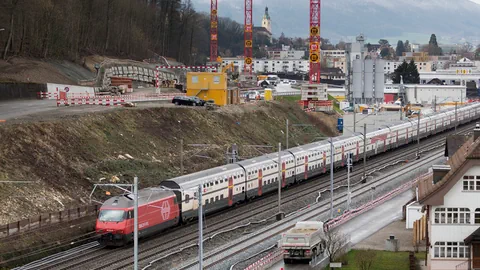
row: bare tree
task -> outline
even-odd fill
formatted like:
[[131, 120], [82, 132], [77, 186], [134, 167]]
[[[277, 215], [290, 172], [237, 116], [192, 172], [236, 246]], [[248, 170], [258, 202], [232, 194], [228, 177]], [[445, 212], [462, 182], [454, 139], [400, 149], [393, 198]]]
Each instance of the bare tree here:
[[334, 262], [340, 258], [341, 256], [345, 254], [347, 247], [347, 245], [349, 241], [347, 236], [338, 230], [332, 229], [334, 230], [327, 230], [325, 234], [325, 250], [328, 256], [329, 256], [330, 262]]
[[358, 250], [356, 254], [355, 255], [355, 259], [359, 268], [359, 270], [370, 270], [374, 264], [374, 262], [376, 255], [375, 251], [369, 249], [367, 250]]
[[11, 0], [10, 5], [10, 10], [11, 8], [10, 15], [10, 26], [8, 38], [6, 43], [4, 51], [3, 58], [5, 60], [8, 53], [9, 48], [12, 47], [14, 31], [14, 24], [16, 9], [19, 0]]

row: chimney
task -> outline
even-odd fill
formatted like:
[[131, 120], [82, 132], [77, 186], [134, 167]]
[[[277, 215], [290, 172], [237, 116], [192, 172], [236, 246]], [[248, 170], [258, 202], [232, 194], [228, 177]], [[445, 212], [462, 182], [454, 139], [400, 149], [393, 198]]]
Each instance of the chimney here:
[[479, 139], [480, 135], [480, 124], [478, 123], [476, 123], [476, 126], [473, 133], [474, 135], [474, 141], [476, 141], [478, 137]]

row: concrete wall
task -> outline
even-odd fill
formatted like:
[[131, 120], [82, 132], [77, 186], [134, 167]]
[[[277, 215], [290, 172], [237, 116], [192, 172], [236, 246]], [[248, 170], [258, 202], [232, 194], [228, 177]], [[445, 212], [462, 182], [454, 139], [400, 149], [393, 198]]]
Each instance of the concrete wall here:
[[10, 100], [15, 99], [32, 99], [37, 98], [37, 92], [46, 92], [47, 88], [45, 84], [25, 83], [0, 83], [0, 101]]

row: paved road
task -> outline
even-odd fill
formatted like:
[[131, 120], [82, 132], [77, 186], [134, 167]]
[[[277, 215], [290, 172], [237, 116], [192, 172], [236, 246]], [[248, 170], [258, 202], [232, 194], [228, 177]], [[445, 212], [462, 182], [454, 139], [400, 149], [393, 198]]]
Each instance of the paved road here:
[[300, 94], [300, 91], [296, 89], [291, 88], [291, 85], [289, 84], [283, 84], [282, 83], [278, 84], [275, 88], [277, 91], [278, 92], [287, 92], [298, 91]]
[[[412, 192], [409, 190], [389, 201], [359, 216], [340, 226], [342, 233], [350, 235], [351, 243], [354, 245], [360, 242], [381, 229], [395, 221], [402, 219], [402, 206], [408, 202], [412, 197]], [[282, 269], [287, 270], [312, 269], [309, 265], [284, 265], [282, 260], [281, 261], [269, 269], [278, 270]]]

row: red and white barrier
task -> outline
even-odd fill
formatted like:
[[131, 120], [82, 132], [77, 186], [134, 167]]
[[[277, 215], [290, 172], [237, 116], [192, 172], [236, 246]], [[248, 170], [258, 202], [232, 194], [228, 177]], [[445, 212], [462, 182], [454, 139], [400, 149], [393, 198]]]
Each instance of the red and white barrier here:
[[218, 69], [214, 66], [207, 66], [209, 65], [201, 66], [186, 66], [182, 65], [176, 66], [171, 66], [166, 65], [162, 66], [157, 66], [157, 69], [216, 69], [214, 70]]
[[58, 99], [57, 102], [57, 107], [61, 106], [82, 105], [92, 105], [113, 106], [121, 106], [126, 101], [123, 99], [98, 99], [92, 98], [94, 99]]
[[278, 249], [268, 254], [259, 260], [250, 265], [243, 270], [260, 270], [267, 269], [279, 261], [283, 258], [283, 254], [284, 250]]

